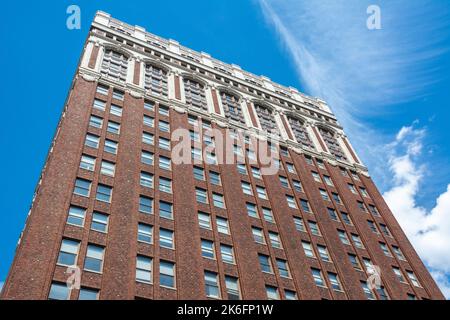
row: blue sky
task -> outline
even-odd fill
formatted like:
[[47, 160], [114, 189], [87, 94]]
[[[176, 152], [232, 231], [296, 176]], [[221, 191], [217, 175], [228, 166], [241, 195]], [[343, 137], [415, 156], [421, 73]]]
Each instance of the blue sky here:
[[[176, 39], [183, 45], [209, 54], [228, 63], [234, 63], [256, 74], [262, 74], [280, 83], [296, 87], [308, 94], [320, 96], [329, 102], [395, 213], [444, 290], [449, 295], [450, 254], [450, 192], [446, 191], [450, 181], [448, 120], [450, 116], [450, 54], [450, 3], [444, 0], [407, 2], [347, 0], [345, 8], [340, 1], [259, 0], [249, 1], [236, 0], [174, 1], [55, 1], [50, 6], [34, 1], [25, 5], [19, 2], [4, 3], [0, 15], [0, 35], [3, 45], [0, 55], [3, 73], [0, 103], [4, 109], [4, 122], [0, 129], [4, 186], [1, 196], [0, 225], [1, 242], [0, 257], [0, 282], [5, 278], [30, 205], [34, 189], [40, 173], [95, 10], [102, 10], [121, 20], [144, 27], [151, 32], [163, 37]], [[374, 3], [381, 7], [382, 30], [368, 30], [365, 25], [367, 5]], [[81, 6], [82, 29], [70, 31], [66, 27], [66, 9], [71, 3]]]

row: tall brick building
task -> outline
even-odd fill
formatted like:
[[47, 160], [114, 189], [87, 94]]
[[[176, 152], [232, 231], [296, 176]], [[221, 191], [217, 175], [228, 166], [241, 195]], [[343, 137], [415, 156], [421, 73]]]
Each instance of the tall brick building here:
[[[12, 266], [2, 292], [2, 299], [345, 299], [443, 299], [443, 296], [398, 224], [326, 103], [243, 70], [239, 66], [226, 64], [206, 54], [193, 51], [172, 40], [165, 40], [147, 32], [141, 27], [127, 25], [99, 11], [93, 23], [28, 215]], [[279, 170], [266, 175], [254, 142], [267, 140], [279, 151]], [[232, 154], [244, 159], [239, 163], [218, 162], [218, 151], [202, 152], [210, 147], [223, 148], [215, 137], [205, 133], [215, 129], [232, 140]], [[195, 164], [174, 164], [176, 141], [170, 137], [176, 129], [185, 129], [189, 138], [189, 159], [196, 159]], [[69, 277], [80, 280], [80, 287], [68, 287], [65, 283]], [[77, 266], [79, 271], [68, 272], [69, 266]]]

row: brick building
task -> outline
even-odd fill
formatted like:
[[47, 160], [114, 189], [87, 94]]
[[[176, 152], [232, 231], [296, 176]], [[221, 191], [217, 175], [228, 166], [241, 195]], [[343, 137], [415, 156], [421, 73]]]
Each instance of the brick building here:
[[[2, 299], [341, 299], [443, 299], [443, 296], [384, 201], [330, 109], [325, 102], [242, 70], [239, 66], [226, 64], [206, 54], [193, 51], [172, 40], [165, 40], [147, 32], [141, 27], [127, 25], [99, 11], [91, 27], [71, 89], [40, 179], [16, 254], [2, 293]], [[267, 140], [280, 151], [279, 168], [274, 174], [263, 174], [263, 166], [253, 142]], [[174, 164], [172, 149], [177, 144], [171, 137], [173, 131], [180, 128], [189, 133], [189, 158], [197, 160], [195, 164]], [[218, 151], [202, 152], [211, 147], [222, 148], [216, 138], [207, 135], [211, 128], [231, 139], [233, 154], [244, 160], [238, 163], [224, 163], [217, 158]], [[80, 280], [80, 287], [69, 288], [66, 284], [69, 275]], [[69, 266], [78, 266], [79, 271], [68, 272]], [[380, 279], [375, 288], [368, 279]]]

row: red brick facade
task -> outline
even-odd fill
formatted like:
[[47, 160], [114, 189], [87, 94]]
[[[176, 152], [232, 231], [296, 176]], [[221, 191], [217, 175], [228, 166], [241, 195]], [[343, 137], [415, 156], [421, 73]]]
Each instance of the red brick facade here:
[[[80, 241], [77, 264], [83, 270], [88, 243], [105, 247], [102, 273], [82, 271], [81, 287], [99, 290], [99, 299], [206, 299], [204, 271], [210, 271], [218, 274], [220, 298], [227, 299], [226, 276], [237, 277], [241, 299], [267, 299], [266, 285], [277, 288], [280, 299], [287, 298], [286, 294], [295, 292], [298, 299], [367, 299], [360, 282], [366, 282], [370, 275], [363, 263], [363, 258], [370, 259], [373, 265], [380, 267], [382, 285], [389, 299], [443, 299], [443, 296], [393, 216], [371, 179], [345, 166], [307, 156], [289, 147], [281, 156], [281, 168], [276, 175], [252, 175], [252, 168], [260, 165], [245, 164], [248, 175], [240, 173], [236, 164], [202, 165], [206, 177], [205, 181], [196, 180], [192, 164], [172, 165], [171, 170], [164, 170], [157, 165], [160, 157], [172, 157], [171, 152], [157, 146], [161, 138], [170, 139], [171, 133], [157, 129], [160, 120], [170, 123], [171, 131], [180, 128], [194, 130], [187, 113], [158, 98], [142, 97], [125, 92], [123, 100], [114, 99], [112, 86], [106, 95], [97, 92], [97, 82], [77, 74], [50, 153], [12, 266], [2, 292], [2, 299], [48, 299], [52, 283], [67, 281], [66, 268], [57, 264], [62, 239], [74, 239]], [[152, 283], [136, 282], [136, 258], [139, 254], [152, 259]], [[175, 263], [175, 288], [160, 285], [160, 264], [162, 260]], [[87, 209], [83, 227], [66, 224], [70, 205]], [[93, 210], [109, 216], [107, 233], [96, 232], [90, 228]], [[77, 177], [91, 181], [91, 191], [88, 198], [73, 194], [74, 186]], [[153, 244], [137, 241], [139, 222], [153, 226]], [[175, 249], [168, 249], [160, 246], [159, 228], [174, 231]], [[95, 199], [98, 184], [113, 187], [110, 204]], [[202, 257], [201, 239], [214, 242], [215, 260]], [[95, 171], [89, 171], [79, 168], [82, 154], [96, 158]], [[220, 245], [233, 246], [235, 264], [223, 262]], [[153, 214], [139, 212], [140, 195], [153, 200]], [[173, 205], [173, 219], [162, 218], [159, 213], [160, 200]], [[115, 164], [114, 178], [100, 173], [100, 165], [102, 159]], [[153, 188], [144, 188], [140, 183], [141, 171], [153, 174]], [[102, 151], [106, 139], [119, 143], [117, 155]], [[198, 211], [210, 214], [211, 229], [204, 228], [199, 225]], [[270, 257], [272, 272], [262, 272], [258, 254]], [[97, 149], [85, 145], [86, 132], [100, 137]], [[172, 193], [158, 191], [160, 178], [172, 180]], [[207, 190], [208, 204], [197, 202], [195, 188]], [[252, 227], [261, 228], [266, 244], [255, 243]], [[182, 82], [177, 74], [174, 78], [175, 98], [181, 100]], [[153, 153], [153, 165], [141, 163], [142, 150]], [[89, 125], [91, 114], [103, 118], [102, 129]], [[229, 234], [217, 231], [220, 217], [228, 220]], [[217, 91], [211, 88], [213, 111], [220, 113]], [[120, 124], [120, 135], [107, 131], [108, 120]], [[259, 219], [247, 214], [247, 202], [258, 207]], [[323, 285], [315, 284], [311, 269], [321, 270]], [[224, 195], [225, 209], [214, 206], [214, 195]], [[283, 276], [276, 260], [287, 262], [290, 276]], [[95, 46], [87, 66], [94, 69], [99, 49]], [[153, 133], [154, 145], [143, 144], [143, 132]], [[307, 257], [301, 242], [310, 243], [315, 257]], [[213, 184], [209, 175], [210, 171], [220, 174], [221, 185]], [[143, 124], [144, 116], [153, 117], [155, 125], [151, 129]], [[95, 99], [105, 101], [105, 111], [92, 107]], [[270, 237], [278, 233], [282, 249], [271, 244]], [[245, 195], [241, 182], [250, 183], [253, 196]], [[355, 255], [361, 266], [360, 271], [354, 268], [348, 254]], [[400, 283], [391, 267], [398, 267], [406, 280]], [[123, 108], [122, 116], [109, 112], [112, 104]], [[263, 208], [272, 210], [273, 221], [262, 216]], [[338, 230], [345, 232], [350, 240], [348, 244], [342, 243]], [[257, 187], [265, 188], [267, 199], [259, 198]], [[415, 286], [406, 272], [413, 272], [420, 284]], [[319, 246], [328, 252], [329, 261], [320, 257]], [[338, 276], [340, 288], [334, 286], [329, 274]], [[392, 255], [387, 256], [380, 247], [380, 242], [385, 243]], [[302, 219], [305, 229], [299, 230], [293, 219]], [[357, 234], [364, 248], [359, 248], [351, 238]], [[70, 299], [78, 299], [79, 289], [70, 290]], [[169, 116], [157, 111], [161, 105], [170, 109]], [[283, 115], [282, 120], [290, 139], [294, 139]], [[329, 209], [334, 209], [340, 221], [331, 219]], [[406, 259], [402, 259], [392, 250], [398, 246]], [[374, 233], [367, 220], [374, 222], [380, 232]], [[373, 290], [374, 299], [383, 299], [383, 293]], [[286, 196], [293, 197], [296, 208], [289, 206]], [[302, 207], [301, 199], [308, 201], [311, 212]], [[323, 149], [327, 150], [317, 130], [313, 128]], [[225, 133], [225, 129], [213, 121], [211, 126]], [[256, 126], [256, 117], [249, 105], [252, 123]], [[153, 111], [144, 107], [144, 102], [154, 105]], [[287, 179], [287, 188], [281, 183], [280, 176]], [[345, 212], [353, 223], [344, 223]], [[312, 228], [316, 225], [321, 235], [315, 235]], [[386, 225], [390, 233], [383, 233], [381, 225]], [[318, 174], [320, 183], [313, 178], [313, 172]], [[348, 184], [355, 186], [355, 193], [350, 191]], [[133, 82], [139, 84], [139, 77], [135, 75]], [[301, 189], [294, 188], [297, 182], [301, 183]], [[136, 64], [136, 73], [140, 73], [140, 66]], [[330, 200], [322, 198], [325, 191]], [[291, 164], [295, 171], [287, 170]], [[339, 195], [339, 202], [333, 194]], [[367, 210], [362, 210], [361, 202]]]

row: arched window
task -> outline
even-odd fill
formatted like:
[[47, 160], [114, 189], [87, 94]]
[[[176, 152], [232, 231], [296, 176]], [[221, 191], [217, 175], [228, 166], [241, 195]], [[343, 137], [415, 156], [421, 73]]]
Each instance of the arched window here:
[[256, 103], [254, 104], [256, 112], [259, 118], [262, 129], [267, 132], [271, 132], [275, 129], [277, 128], [273, 112], [270, 108], [261, 104]]
[[232, 120], [238, 122], [242, 124], [245, 124], [244, 116], [243, 115], [239, 101], [238, 97], [233, 95], [226, 92], [222, 92], [220, 93], [221, 95], [222, 103], [226, 117], [230, 120]]
[[151, 64], [145, 64], [145, 78], [144, 83], [145, 89], [151, 92], [151, 94], [160, 95], [166, 97], [168, 96], [167, 73], [166, 71], [159, 67]]
[[310, 149], [315, 149], [315, 147], [306, 129], [304, 122], [296, 118], [290, 117], [288, 117], [288, 121], [291, 127], [295, 137], [298, 143], [302, 144], [305, 147], [312, 148]]
[[330, 130], [324, 129], [326, 128], [319, 127], [319, 131], [325, 143], [331, 154], [335, 156], [338, 159], [347, 161], [347, 159], [333, 132]]
[[204, 110], [207, 111], [207, 105], [205, 93], [204, 86], [198, 82], [195, 81], [188, 78], [183, 78], [185, 94], [186, 102], [186, 103], [194, 107], [196, 107]]
[[115, 51], [112, 49], [107, 49], [106, 48], [101, 67], [101, 72], [102, 74], [119, 81], [125, 82], [126, 80], [128, 64], [128, 57], [122, 53]]

